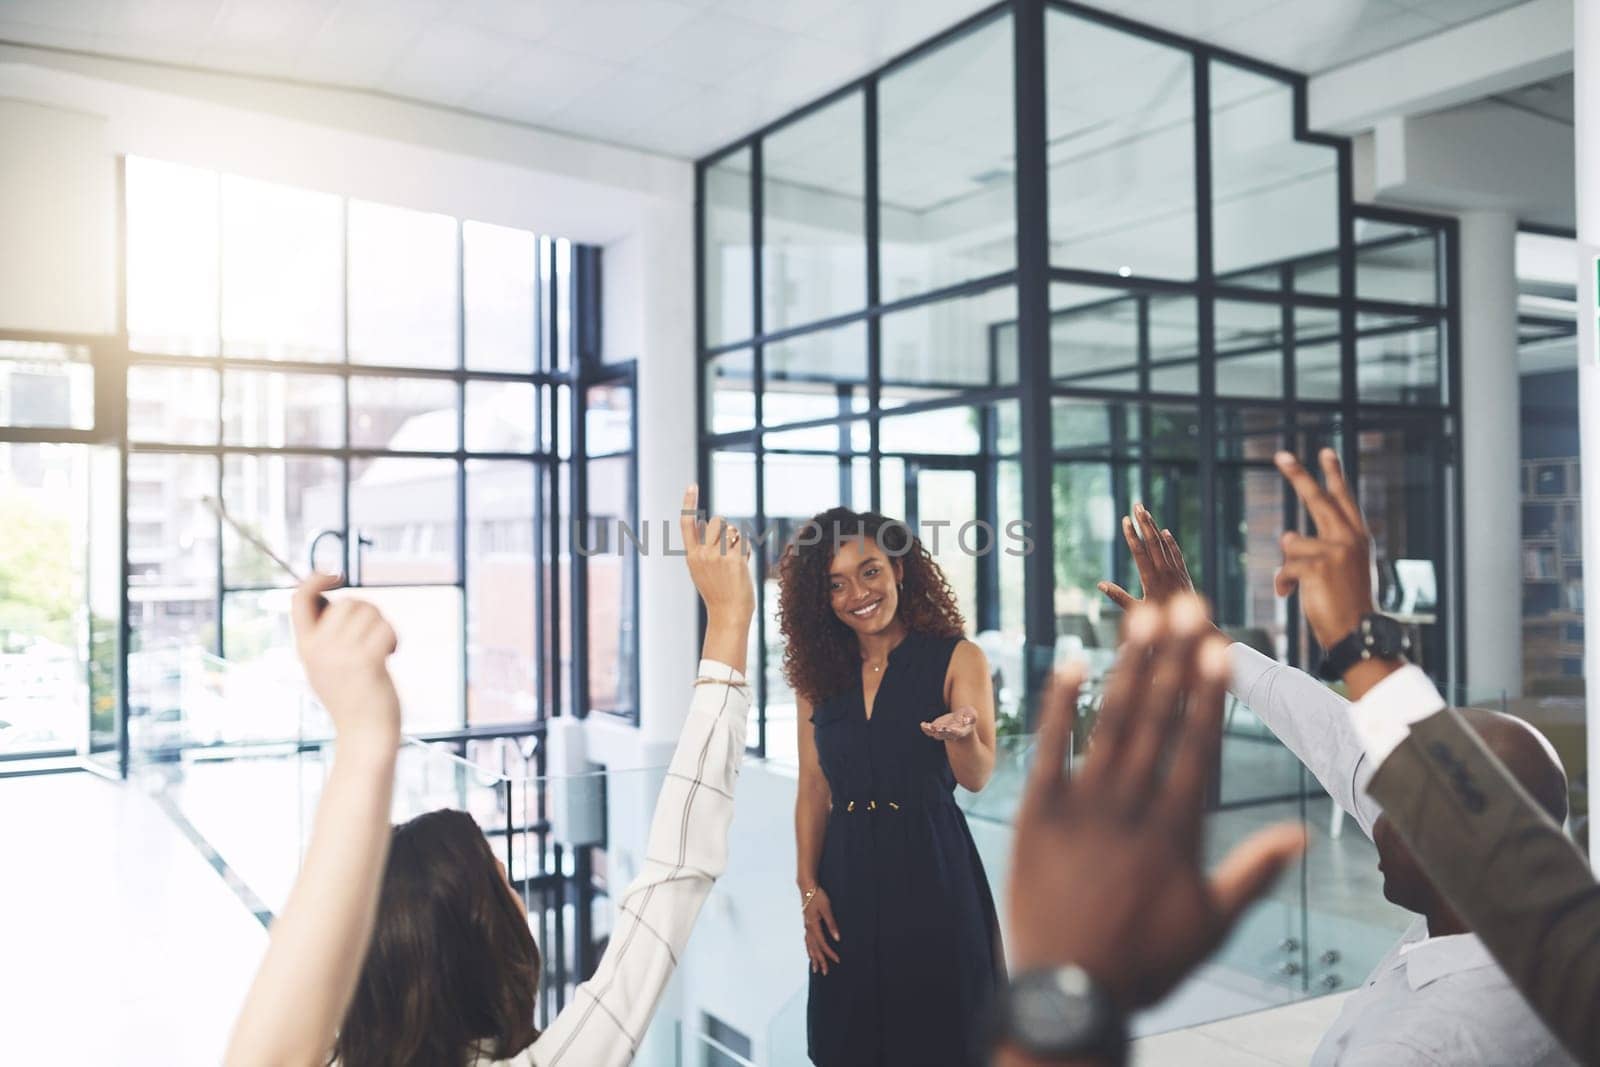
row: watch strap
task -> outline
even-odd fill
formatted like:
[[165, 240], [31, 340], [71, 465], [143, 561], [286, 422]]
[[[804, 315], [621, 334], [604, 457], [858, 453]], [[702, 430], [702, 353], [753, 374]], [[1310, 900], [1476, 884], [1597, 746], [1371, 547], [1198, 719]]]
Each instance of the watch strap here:
[[1387, 616], [1372, 613], [1363, 617], [1357, 627], [1325, 652], [1317, 673], [1325, 681], [1337, 681], [1359, 661], [1375, 658], [1392, 659], [1408, 656], [1411, 648], [1410, 636], [1400, 622]]

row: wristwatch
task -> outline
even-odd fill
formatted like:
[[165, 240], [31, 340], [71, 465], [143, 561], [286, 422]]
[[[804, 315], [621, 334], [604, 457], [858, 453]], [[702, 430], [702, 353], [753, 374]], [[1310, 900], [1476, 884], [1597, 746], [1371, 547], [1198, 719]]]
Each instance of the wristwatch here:
[[1125, 1019], [1105, 991], [1078, 965], [1067, 965], [1050, 969], [1027, 971], [1013, 977], [999, 997], [996, 1019], [996, 1043], [1008, 1043], [1030, 1054], [1044, 1058], [1095, 1057], [1117, 1065], [1125, 1062], [1127, 1038]]
[[1411, 639], [1406, 627], [1394, 619], [1378, 613], [1364, 615], [1357, 628], [1326, 651], [1318, 669], [1319, 676], [1325, 681], [1336, 681], [1358, 662], [1371, 659], [1397, 659], [1410, 655]]

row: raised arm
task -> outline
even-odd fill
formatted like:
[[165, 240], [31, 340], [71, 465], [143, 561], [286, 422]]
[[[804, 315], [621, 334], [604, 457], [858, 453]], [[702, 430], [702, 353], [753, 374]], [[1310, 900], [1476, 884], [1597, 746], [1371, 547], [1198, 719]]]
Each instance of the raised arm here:
[[[1238, 641], [1230, 644], [1231, 695], [1252, 710], [1285, 746], [1302, 762], [1338, 805], [1351, 814], [1368, 836], [1380, 810], [1364, 788], [1373, 771], [1347, 715], [1348, 702], [1310, 675], [1271, 659]], [[1122, 524], [1123, 534], [1139, 574], [1145, 600], [1159, 604], [1194, 591], [1181, 547], [1170, 530], [1158, 528], [1152, 513], [1141, 505]], [[1104, 580], [1098, 588], [1121, 607], [1129, 610], [1141, 602], [1115, 584]]]
[[298, 650], [312, 688], [334, 720], [337, 741], [334, 762], [323, 790], [305, 862], [282, 912], [272, 924], [269, 948], [248, 993], [224, 1059], [230, 1065], [325, 1065], [338, 1027], [348, 1007], [371, 936], [390, 833], [389, 814], [399, 733], [399, 702], [384, 662], [397, 646], [394, 632], [370, 603], [346, 599], [327, 604], [322, 595], [339, 581], [319, 574], [305, 581], [294, 593], [293, 616]]
[[531, 1048], [533, 1061], [541, 1067], [617, 1067], [631, 1062], [713, 884], [726, 868], [728, 834], [733, 812], [733, 792], [744, 752], [749, 697], [743, 674], [754, 595], [748, 551], [734, 528], [715, 518], [702, 530], [693, 517], [698, 495], [692, 486], [685, 496], [681, 525], [689, 569], [707, 610], [708, 624], [690, 709], [653, 813], [642, 874], [619, 896], [613, 934], [593, 977], [579, 985], [573, 1000]]
[[[1369, 790], [1433, 882], [1552, 1031], [1582, 1063], [1600, 1063], [1600, 890], [1582, 855], [1456, 711], [1449, 710], [1422, 670], [1399, 659], [1368, 658], [1354, 662], [1343, 678], [1355, 701], [1349, 714], [1374, 769]], [[1371, 610], [1370, 535], [1334, 453], [1325, 449], [1320, 458], [1326, 489], [1291, 454], [1279, 454], [1277, 464], [1317, 522], [1317, 536], [1285, 535], [1285, 562], [1277, 577], [1280, 594], [1298, 587], [1301, 605], [1319, 643], [1331, 648]]]

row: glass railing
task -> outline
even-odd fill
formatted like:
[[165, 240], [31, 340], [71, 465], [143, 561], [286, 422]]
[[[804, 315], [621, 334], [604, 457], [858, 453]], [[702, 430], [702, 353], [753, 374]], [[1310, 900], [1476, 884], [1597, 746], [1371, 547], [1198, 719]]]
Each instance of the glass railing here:
[[[1206, 854], [1214, 861], [1251, 832], [1276, 821], [1298, 820], [1309, 828], [1310, 848], [1213, 958], [1162, 1004], [1134, 1020], [1135, 1033], [1150, 1034], [1291, 1002], [1357, 985], [1412, 918], [1384, 901], [1374, 847], [1352, 820], [1336, 818], [1332, 804], [1298, 763], [1244, 707], [1229, 705], [1222, 750], [1217, 809], [1207, 820]], [[611, 930], [611, 894], [638, 874], [663, 769], [655, 767], [539, 777], [546, 736], [441, 744], [408, 741], [400, 756], [393, 810], [395, 822], [446, 806], [472, 814], [524, 898], [545, 965], [538, 1021], [546, 1024], [598, 960]], [[792, 760], [747, 760], [739, 786], [726, 873], [712, 891], [636, 1061], [646, 1067], [691, 1062], [804, 1065], [807, 969], [794, 876]], [[280, 909], [297, 872], [334, 751], [324, 716], [297, 680], [283, 680], [273, 700], [252, 693], [257, 704], [294, 708], [293, 720], [228, 726], [221, 711], [243, 697], [227, 663], [189, 653], [161, 666], [181, 715], [149, 716], [135, 750], [135, 769], [265, 918]], [[1004, 920], [1013, 821], [1036, 743], [1032, 735], [1011, 733], [1000, 738], [995, 773], [982, 793], [956, 792]], [[1092, 689], [1083, 698], [1073, 751], [1081, 752], [1094, 723], [1100, 695]]]

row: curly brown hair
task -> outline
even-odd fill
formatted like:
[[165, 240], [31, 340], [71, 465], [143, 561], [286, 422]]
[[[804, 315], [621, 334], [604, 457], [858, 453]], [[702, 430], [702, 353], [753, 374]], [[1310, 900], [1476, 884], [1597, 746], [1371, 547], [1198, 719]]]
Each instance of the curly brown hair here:
[[828, 587], [828, 572], [838, 548], [844, 541], [866, 536], [902, 567], [897, 615], [911, 631], [938, 637], [962, 636], [965, 625], [952, 588], [925, 546], [904, 523], [878, 514], [837, 507], [815, 515], [785, 547], [779, 565], [779, 626], [786, 643], [782, 670], [791, 689], [815, 705], [851, 687], [859, 672], [860, 652], [854, 632], [833, 614]]

